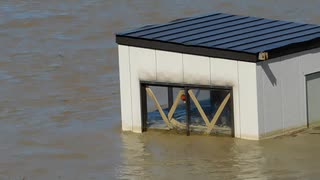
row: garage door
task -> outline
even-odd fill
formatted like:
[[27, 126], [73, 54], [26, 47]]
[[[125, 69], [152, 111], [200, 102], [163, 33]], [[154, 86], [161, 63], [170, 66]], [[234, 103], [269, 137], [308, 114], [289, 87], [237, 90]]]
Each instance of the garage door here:
[[308, 124], [310, 125], [318, 123], [320, 123], [320, 72], [316, 73], [314, 73], [306, 76], [307, 94], [308, 120]]

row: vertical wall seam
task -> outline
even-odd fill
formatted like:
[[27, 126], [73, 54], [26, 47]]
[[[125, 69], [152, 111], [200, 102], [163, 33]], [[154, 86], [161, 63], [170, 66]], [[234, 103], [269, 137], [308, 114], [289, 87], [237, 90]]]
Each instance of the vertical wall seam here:
[[[285, 107], [284, 107], [286, 102], [284, 90], [283, 79], [284, 81], [284, 76], [283, 72], [280, 71], [279, 86], [280, 84], [281, 95], [282, 99], [281, 97], [281, 106], [282, 112], [281, 110], [282, 126], [282, 130], [284, 133], [285, 129], [285, 112], [284, 114]], [[280, 64], [281, 69], [284, 64], [284, 61], [281, 60], [283, 60], [281, 57], [279, 58]]]
[[131, 103], [130, 101], [131, 107], [130, 106], [131, 114], [131, 131], [133, 131], [133, 120], [134, 122], [133, 117], [133, 112], [132, 108], [133, 106], [132, 102], [133, 104], [132, 93], [132, 84], [131, 80], [132, 82], [131, 76], [132, 78], [131, 63], [131, 57], [130, 52], [130, 48], [128, 45], [128, 53], [129, 59], [128, 57], [129, 61], [129, 66], [130, 82], [130, 99]]
[[237, 61], [237, 79], [238, 83], [237, 81], [238, 85], [238, 105], [237, 103], [238, 109], [238, 123], [239, 125], [238, 129], [240, 138], [242, 137], [241, 122], [241, 104], [240, 106], [241, 102], [240, 104], [241, 100], [240, 88], [240, 84], [239, 75], [240, 77], [239, 70], [239, 61]]
[[185, 54], [181, 53], [182, 57], [182, 82], [185, 83], [184, 76], [185, 75], [184, 70], [184, 55]]
[[256, 63], [255, 65], [255, 69], [254, 67], [255, 72], [255, 74], [254, 72], [256, 78], [255, 83], [256, 81], [256, 88], [255, 86], [256, 92], [256, 106], [257, 110], [256, 108], [257, 113], [256, 116], [257, 114], [256, 118], [257, 124], [258, 138], [260, 137], [260, 132], [261, 132], [260, 128], [259, 117], [259, 99], [258, 94], [259, 96], [258, 91], [258, 67]]
[[298, 71], [297, 74], [298, 72], [298, 77], [297, 81], [298, 87], [297, 92], [298, 90], [298, 105], [299, 103], [298, 109], [299, 117], [298, 121], [299, 121], [303, 120], [301, 118], [301, 110], [299, 106], [301, 106], [302, 102], [301, 101], [301, 94], [300, 96], [301, 92], [301, 89], [300, 84], [301, 80], [300, 80], [301, 78], [300, 73], [299, 58], [296, 59], [293, 59], [298, 62], [296, 62], [298, 67]]
[[209, 84], [212, 85], [212, 78], [211, 75], [212, 77], [212, 73], [211, 70], [212, 72], [211, 64], [212, 58], [208, 57], [209, 61], [209, 73], [210, 77], [209, 78]]
[[[262, 110], [263, 126], [263, 130], [265, 135], [266, 133], [266, 124], [265, 119], [266, 121], [265, 114], [265, 106], [266, 108], [265, 103], [266, 100], [264, 99], [266, 98], [264, 93], [265, 87], [265, 75], [264, 77], [261, 73], [262, 79]], [[264, 64], [265, 63], [261, 64], [264, 65]], [[262, 70], [261, 71], [262, 73]]]
[[306, 80], [304, 74], [302, 70], [301, 63], [301, 58], [299, 57], [297, 57], [298, 63], [298, 73], [300, 78], [299, 79], [299, 94], [300, 98], [299, 99], [299, 103], [301, 104], [299, 109], [300, 111], [300, 115], [301, 121], [303, 121], [307, 126], [308, 124], [308, 117], [306, 113], [308, 113], [307, 107], [306, 84]]
[[157, 50], [154, 50], [155, 54], [155, 80], [158, 81], [157, 75], [158, 71], [157, 66]]

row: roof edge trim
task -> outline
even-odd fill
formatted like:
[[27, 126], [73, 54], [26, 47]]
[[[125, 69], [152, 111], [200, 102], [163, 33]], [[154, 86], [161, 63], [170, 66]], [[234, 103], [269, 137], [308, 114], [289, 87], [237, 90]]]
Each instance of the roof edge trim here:
[[254, 63], [258, 61], [258, 54], [242, 52], [235, 51], [222, 49], [202, 47], [200, 46], [188, 46], [181, 44], [151, 40], [133, 37], [124, 36], [117, 34], [116, 35], [116, 40], [117, 44], [145, 48], [174, 52], [181, 53], [205, 56], [216, 58], [222, 58], [230, 60], [250, 62]]
[[295, 43], [278, 48], [272, 49], [268, 51], [269, 53], [269, 59], [271, 59], [288, 55], [292, 54], [299, 53], [313, 49], [320, 48], [320, 38], [316, 38], [314, 39], [302, 42]]

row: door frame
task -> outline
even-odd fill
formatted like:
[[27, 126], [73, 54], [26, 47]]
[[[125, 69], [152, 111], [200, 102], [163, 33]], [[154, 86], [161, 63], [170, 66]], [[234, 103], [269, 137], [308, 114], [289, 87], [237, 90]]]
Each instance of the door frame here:
[[309, 109], [308, 94], [308, 83], [307, 85], [308, 80], [307, 77], [312, 75], [319, 74], [320, 76], [320, 71], [316, 71], [318, 72], [315, 72], [307, 74], [304, 75], [305, 87], [305, 91], [306, 91], [305, 95], [306, 109], [306, 114], [307, 124], [307, 128], [310, 128], [310, 124]]

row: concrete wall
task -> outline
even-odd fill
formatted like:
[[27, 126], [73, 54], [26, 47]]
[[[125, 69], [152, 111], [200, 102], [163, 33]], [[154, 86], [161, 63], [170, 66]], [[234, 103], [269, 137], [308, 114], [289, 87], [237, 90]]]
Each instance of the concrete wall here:
[[306, 81], [305, 76], [308, 74], [320, 71], [320, 56], [319, 49], [295, 54], [257, 63], [257, 72], [258, 106], [259, 128], [260, 136], [263, 137], [284, 133], [291, 129], [302, 127], [306, 127], [307, 123], [306, 92]]
[[235, 136], [239, 138], [250, 139], [258, 139], [259, 135], [257, 105], [257, 92], [256, 65], [253, 63], [241, 62], [230, 60], [221, 59], [177, 53], [142, 48], [123, 46], [119, 45], [119, 59], [120, 73], [122, 126], [123, 130], [137, 132], [141, 132], [141, 115], [140, 92], [139, 81], [150, 81], [176, 83], [180, 83], [223, 86], [229, 86], [233, 87], [234, 110], [235, 132]]

